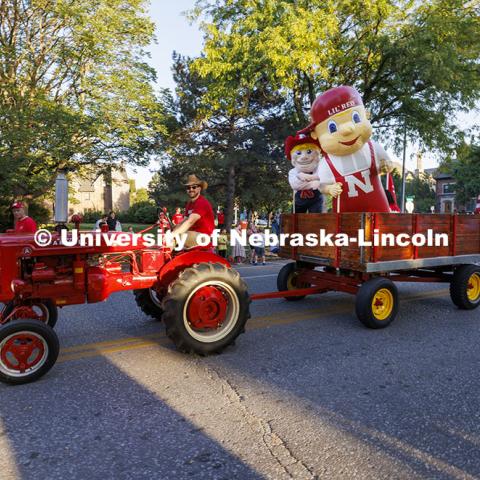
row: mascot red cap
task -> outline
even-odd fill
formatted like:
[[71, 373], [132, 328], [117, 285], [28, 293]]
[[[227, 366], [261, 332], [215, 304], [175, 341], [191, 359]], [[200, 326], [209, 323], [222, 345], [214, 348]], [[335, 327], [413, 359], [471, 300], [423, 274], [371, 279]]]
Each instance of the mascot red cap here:
[[285, 141], [285, 153], [288, 159], [291, 161], [291, 152], [294, 147], [304, 144], [311, 144], [315, 146], [321, 151], [320, 143], [319, 145], [318, 140], [314, 140], [310, 135], [302, 133], [297, 133], [297, 135], [287, 137]]
[[364, 105], [361, 97], [357, 90], [349, 86], [341, 86], [330, 89], [318, 96], [312, 105], [310, 113], [311, 119], [310, 125], [304, 129], [298, 132], [298, 134], [307, 134], [314, 130], [315, 126], [330, 117], [336, 114], [355, 106]]

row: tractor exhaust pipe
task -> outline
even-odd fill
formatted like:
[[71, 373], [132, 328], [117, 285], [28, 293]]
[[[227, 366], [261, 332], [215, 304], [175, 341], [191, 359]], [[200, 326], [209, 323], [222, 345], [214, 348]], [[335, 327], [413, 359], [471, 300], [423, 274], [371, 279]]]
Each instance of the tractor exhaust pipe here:
[[68, 179], [63, 171], [59, 171], [56, 178], [55, 187], [55, 198], [54, 219], [55, 223], [60, 224], [66, 224], [68, 220]]

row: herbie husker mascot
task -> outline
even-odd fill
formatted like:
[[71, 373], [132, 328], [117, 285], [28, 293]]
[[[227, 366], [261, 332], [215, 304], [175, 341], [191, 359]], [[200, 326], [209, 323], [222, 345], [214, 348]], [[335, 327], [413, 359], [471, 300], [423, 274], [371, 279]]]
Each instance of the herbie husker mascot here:
[[340, 184], [326, 185], [324, 181], [320, 182], [317, 171], [321, 155], [320, 147], [317, 141], [312, 139], [309, 135], [301, 134], [294, 136], [289, 136], [285, 141], [285, 152], [287, 157], [291, 162], [294, 168], [289, 171], [289, 182], [295, 193], [294, 199], [295, 209], [295, 213], [322, 213], [323, 207], [323, 198], [322, 193], [331, 195], [335, 197], [341, 193], [342, 189]]
[[339, 207], [339, 212], [390, 212], [389, 203], [380, 179], [379, 173], [387, 173], [391, 171], [393, 166], [389, 156], [379, 144], [370, 140], [372, 129], [361, 96], [352, 86], [340, 86], [329, 90], [318, 96], [311, 107], [311, 124], [299, 133], [304, 134], [310, 133], [313, 139], [318, 140], [323, 152], [323, 158], [318, 169], [318, 177], [325, 183], [340, 182], [343, 188], [338, 202], [333, 202], [334, 211]]

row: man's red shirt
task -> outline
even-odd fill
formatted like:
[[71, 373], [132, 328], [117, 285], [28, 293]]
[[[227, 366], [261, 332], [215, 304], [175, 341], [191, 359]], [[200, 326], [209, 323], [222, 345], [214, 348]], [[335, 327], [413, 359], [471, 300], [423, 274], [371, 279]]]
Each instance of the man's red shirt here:
[[200, 219], [196, 223], [192, 225], [191, 230], [201, 233], [211, 235], [215, 227], [214, 219], [214, 215], [212, 207], [208, 200], [204, 197], [200, 195], [194, 202], [187, 202], [185, 209], [187, 217], [193, 213], [200, 215]]
[[15, 232], [18, 233], [32, 233], [36, 232], [37, 228], [36, 222], [30, 217], [26, 216], [16, 222], [15, 228]]
[[181, 223], [184, 219], [184, 215], [180, 213], [175, 213], [172, 217], [172, 221], [174, 225], [177, 225]]

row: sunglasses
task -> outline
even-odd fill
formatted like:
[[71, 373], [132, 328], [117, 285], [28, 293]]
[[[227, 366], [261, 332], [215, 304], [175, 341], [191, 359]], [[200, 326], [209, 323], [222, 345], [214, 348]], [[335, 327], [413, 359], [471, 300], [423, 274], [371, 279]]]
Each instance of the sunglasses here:
[[192, 186], [187, 186], [186, 189], [187, 191], [192, 190], [194, 190], [200, 187], [200, 185], [190, 185]]

